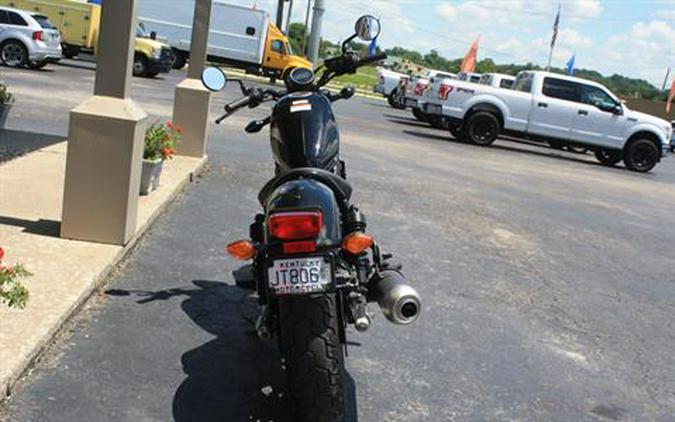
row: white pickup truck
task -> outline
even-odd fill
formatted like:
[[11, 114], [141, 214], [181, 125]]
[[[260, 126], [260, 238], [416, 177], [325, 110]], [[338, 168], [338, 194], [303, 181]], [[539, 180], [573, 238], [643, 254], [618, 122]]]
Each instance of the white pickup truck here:
[[672, 132], [671, 123], [656, 117], [628, 109], [618, 98], [602, 85], [588, 80], [540, 71], [525, 71], [518, 74], [512, 89], [503, 89], [446, 79], [439, 82], [438, 93], [435, 99], [429, 99], [424, 106], [425, 113], [447, 117], [451, 124], [451, 132], [457, 137], [482, 146], [490, 145], [501, 133], [529, 139], [587, 147], [593, 150], [597, 159], [604, 165], [612, 166], [623, 160], [627, 168], [640, 172], [646, 172], [652, 169], [668, 151]]
[[405, 74], [396, 72], [385, 68], [378, 68], [378, 83], [373, 90], [375, 93], [379, 93], [386, 97], [390, 106], [399, 109], [406, 108], [403, 104], [403, 99], [399, 87], [402, 80], [410, 79], [410, 76]]
[[456, 75], [451, 73], [435, 70], [430, 70], [426, 76], [414, 76], [408, 80], [403, 81], [399, 89], [403, 95], [402, 102], [405, 108], [410, 107], [415, 118], [418, 120], [429, 123], [437, 127], [442, 127], [439, 126], [442, 119], [427, 114], [422, 110], [425, 100], [425, 94], [433, 87], [435, 82], [438, 82], [444, 79], [455, 79]]

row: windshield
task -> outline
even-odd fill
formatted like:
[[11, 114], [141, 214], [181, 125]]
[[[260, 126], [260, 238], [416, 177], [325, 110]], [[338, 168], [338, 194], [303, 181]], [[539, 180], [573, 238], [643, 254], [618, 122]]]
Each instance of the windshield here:
[[33, 17], [39, 24], [43, 29], [57, 29], [48, 19], [48, 17], [43, 15], [33, 15]]
[[141, 38], [147, 38], [151, 37], [149, 35], [146, 31], [143, 25], [138, 25], [136, 29], [136, 37]]

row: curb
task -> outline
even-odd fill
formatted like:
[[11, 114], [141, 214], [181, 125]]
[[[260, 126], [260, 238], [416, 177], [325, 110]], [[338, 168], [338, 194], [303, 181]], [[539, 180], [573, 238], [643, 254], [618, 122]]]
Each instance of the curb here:
[[[86, 288], [79, 295], [73, 304], [58, 320], [43, 337], [35, 343], [33, 349], [25, 353], [25, 359], [20, 366], [13, 368], [5, 379], [0, 379], [0, 405], [11, 396], [14, 388], [30, 371], [48, 349], [54, 340], [61, 334], [62, 330], [86, 305], [95, 293], [108, 279], [121, 262], [129, 256], [149, 229], [196, 177], [202, 174], [208, 161], [208, 156], [204, 155], [202, 159], [191, 172], [186, 173], [169, 194], [165, 201], [152, 212], [144, 223], [137, 228], [136, 232], [130, 240], [99, 273], [94, 275]], [[0, 412], [0, 421], [2, 416]]]

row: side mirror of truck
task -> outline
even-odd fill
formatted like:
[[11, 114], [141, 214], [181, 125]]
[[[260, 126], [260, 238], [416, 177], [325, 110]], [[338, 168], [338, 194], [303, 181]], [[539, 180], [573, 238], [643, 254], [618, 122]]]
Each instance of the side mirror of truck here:
[[150, 39], [155, 40], [157, 39], [157, 33], [156, 31], [152, 31], [150, 34]]
[[223, 71], [219, 68], [215, 67], [207, 67], [202, 73], [202, 77], [201, 77], [203, 85], [209, 90], [213, 92], [217, 92], [223, 90], [227, 84], [227, 77]]

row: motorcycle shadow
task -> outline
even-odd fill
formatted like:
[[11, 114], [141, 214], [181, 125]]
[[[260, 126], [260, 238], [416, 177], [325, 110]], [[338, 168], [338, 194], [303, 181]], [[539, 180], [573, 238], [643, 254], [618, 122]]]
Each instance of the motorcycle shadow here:
[[[257, 314], [257, 300], [247, 291], [219, 281], [193, 280], [196, 289], [174, 289], [143, 293], [147, 298], [138, 301], [142, 303], [177, 296], [186, 296], [180, 307], [192, 321], [215, 338], [183, 354], [181, 361], [186, 377], [175, 392], [172, 405], [173, 417], [176, 422], [247, 421], [262, 421], [289, 422], [293, 420], [285, 386], [285, 376], [279, 351], [275, 341], [260, 341], [253, 331], [253, 322]], [[348, 409], [347, 421], [356, 421], [356, 400], [355, 383], [348, 373], [346, 386]]]

